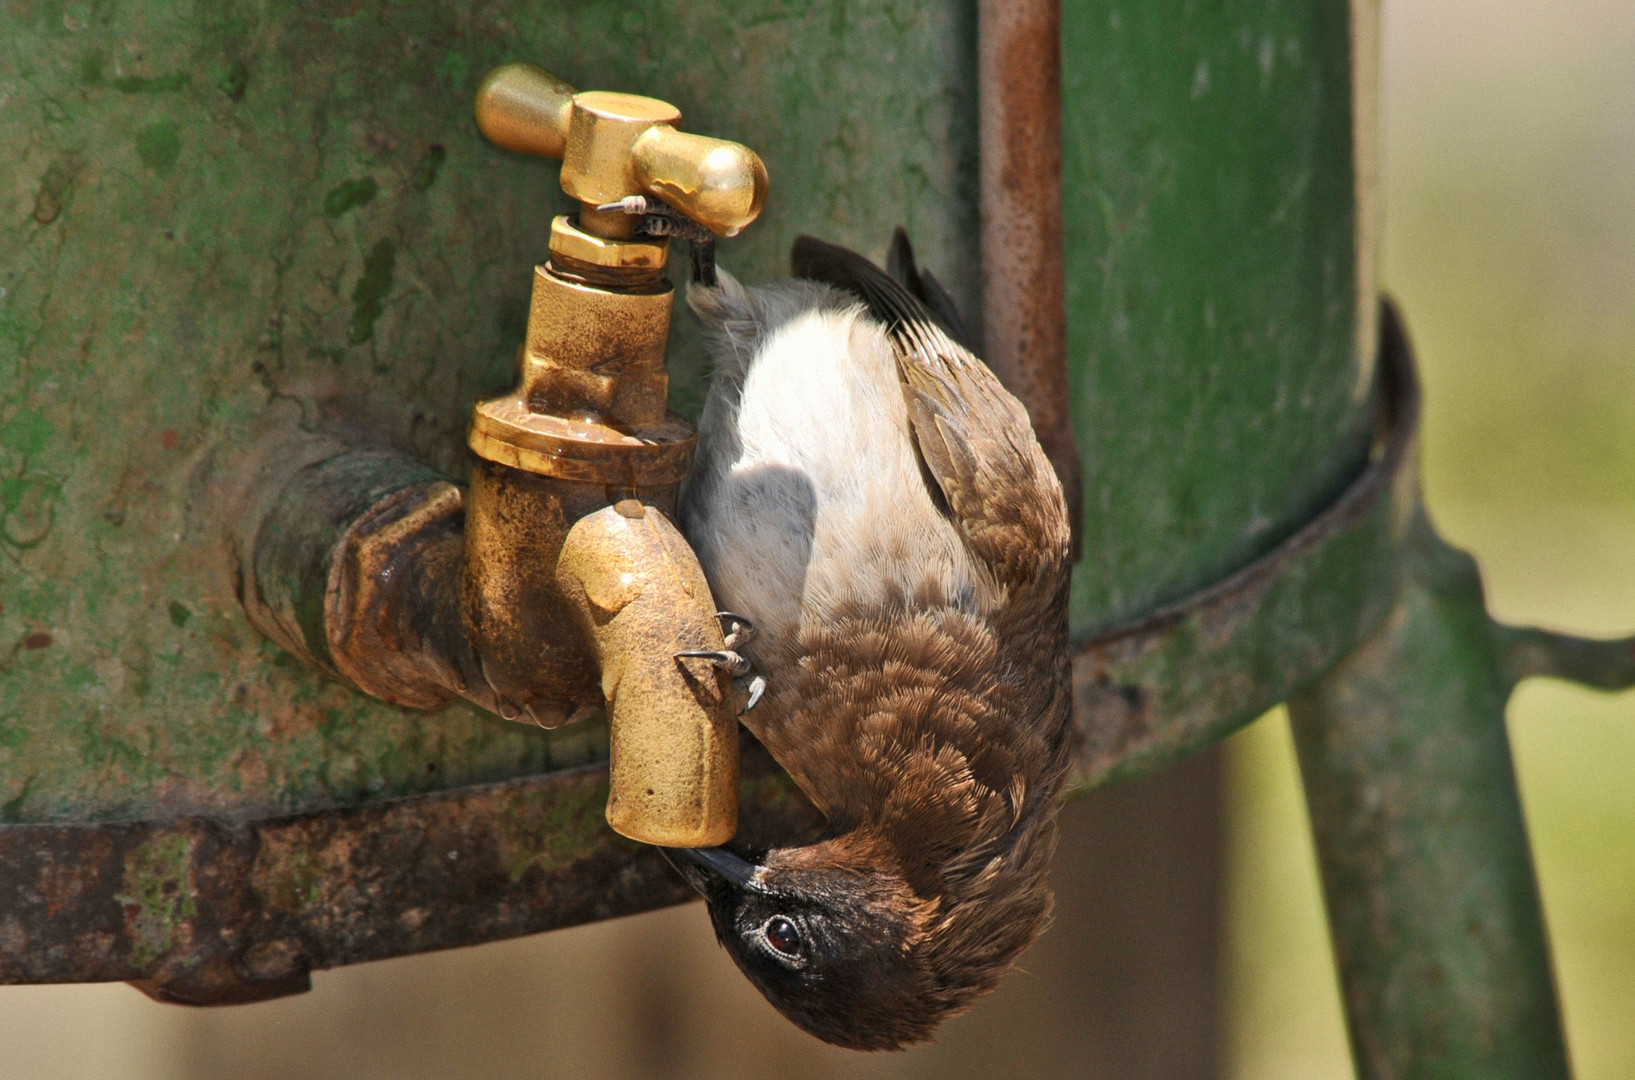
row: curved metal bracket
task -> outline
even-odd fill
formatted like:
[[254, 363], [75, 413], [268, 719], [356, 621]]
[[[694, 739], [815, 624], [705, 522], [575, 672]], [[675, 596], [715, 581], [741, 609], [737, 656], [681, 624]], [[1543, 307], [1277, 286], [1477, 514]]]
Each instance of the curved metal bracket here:
[[[679, 903], [694, 895], [654, 848], [626, 840], [604, 826], [607, 768], [603, 765], [347, 808], [237, 822], [192, 816], [160, 821], [0, 825], [0, 983], [128, 981], [160, 1001], [200, 1005], [244, 1003], [304, 992], [311, 970], [514, 937]], [[821, 820], [759, 746], [744, 746], [742, 838], [750, 844], [816, 833]]]
[[1420, 399], [1411, 349], [1393, 306], [1382, 304], [1379, 421], [1369, 462], [1336, 500], [1262, 558], [1179, 603], [1154, 612], [1132, 623], [1076, 644], [1073, 659], [1075, 720], [1082, 742], [1075, 786], [1082, 790], [1149, 773], [1222, 738], [1316, 680], [1363, 641], [1391, 608], [1398, 586], [1400, 546], [1409, 529], [1418, 499], [1416, 463]]

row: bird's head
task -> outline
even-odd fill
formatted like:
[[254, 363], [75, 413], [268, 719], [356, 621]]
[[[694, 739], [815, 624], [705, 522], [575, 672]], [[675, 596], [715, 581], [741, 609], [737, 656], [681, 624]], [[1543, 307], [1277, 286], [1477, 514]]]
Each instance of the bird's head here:
[[984, 957], [958, 956], [960, 934], [940, 900], [923, 900], [902, 876], [831, 841], [807, 847], [776, 849], [758, 863], [723, 849], [669, 849], [666, 854], [707, 903], [718, 940], [772, 1005], [801, 1028], [827, 1042], [859, 1050], [897, 1049], [927, 1039], [942, 1020], [963, 1010], [977, 993], [990, 987], [1014, 954], [1033, 937], [1049, 903], [999, 932], [1016, 942]]
[[925, 1038], [941, 1017], [932, 970], [920, 948], [932, 913], [895, 874], [871, 872], [813, 857], [823, 846], [775, 850], [761, 862], [752, 862], [724, 849], [680, 849], [666, 852], [691, 885], [705, 897], [717, 937], [747, 977], [781, 1013], [802, 1028], [827, 1042], [862, 1050], [893, 1049]]

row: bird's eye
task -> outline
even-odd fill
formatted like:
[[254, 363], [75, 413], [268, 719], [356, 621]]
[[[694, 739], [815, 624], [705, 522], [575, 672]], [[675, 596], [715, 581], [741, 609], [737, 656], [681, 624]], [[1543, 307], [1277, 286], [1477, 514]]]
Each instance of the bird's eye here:
[[769, 944], [780, 953], [792, 956], [798, 952], [801, 942], [800, 934], [791, 920], [782, 916], [774, 916], [765, 924], [764, 933]]

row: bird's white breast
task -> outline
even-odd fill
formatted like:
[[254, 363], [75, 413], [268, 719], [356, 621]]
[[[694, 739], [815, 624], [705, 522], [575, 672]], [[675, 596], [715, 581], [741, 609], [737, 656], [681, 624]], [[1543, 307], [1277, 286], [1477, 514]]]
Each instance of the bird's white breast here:
[[826, 622], [835, 612], [893, 597], [940, 594], [950, 603], [969, 602], [976, 591], [974, 567], [956, 531], [932, 501], [913, 444], [895, 355], [886, 333], [855, 306], [808, 308], [736, 344], [727, 335], [701, 423], [698, 457], [683, 520], [720, 604], [755, 621], [762, 632], [762, 657], [787, 656], [803, 623]]

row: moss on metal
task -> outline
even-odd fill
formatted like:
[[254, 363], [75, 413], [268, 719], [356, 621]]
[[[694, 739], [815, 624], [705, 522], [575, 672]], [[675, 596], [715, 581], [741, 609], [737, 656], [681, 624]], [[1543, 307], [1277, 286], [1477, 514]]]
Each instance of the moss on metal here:
[[[582, 733], [548, 734], [455, 706], [422, 716], [372, 702], [278, 654], [243, 621], [225, 547], [246, 445], [271, 428], [351, 427], [458, 476], [466, 470], [463, 434], [472, 401], [510, 383], [531, 280], [560, 200], [555, 166], [487, 146], [470, 120], [474, 86], [488, 67], [511, 58], [536, 61], [580, 86], [651, 93], [681, 106], [689, 129], [743, 141], [764, 155], [774, 183], [764, 220], [721, 250], [722, 264], [750, 281], [783, 274], [791, 238], [807, 230], [878, 253], [899, 221], [970, 311], [976, 284], [974, 13], [968, 4], [881, 2], [792, 6], [776, 2], [411, 5], [353, 0], [175, 5], [143, 0], [94, 5], [18, 0], [0, 14], [0, 412], [0, 815], [8, 822], [135, 818], [183, 812], [239, 816], [357, 802], [579, 765], [601, 751]], [[690, 319], [681, 318], [673, 345], [675, 405], [696, 410], [703, 386]]]
[[122, 891], [113, 897], [124, 906], [127, 933], [131, 943], [129, 961], [133, 967], [145, 968], [180, 944], [197, 912], [190, 870], [190, 843], [185, 835], [170, 835], [156, 838], [132, 850], [126, 857]]
[[1073, 582], [1073, 629], [1081, 636], [1116, 625], [1223, 577], [1276, 544], [1328, 503], [1363, 465], [1372, 414], [1372, 341], [1358, 349], [1359, 244], [1352, 120], [1350, 6], [1346, 0], [1229, 0], [1211, 4], [1124, 3], [1113, 0], [1064, 0], [1062, 6], [1068, 334], [1073, 408], [1084, 471], [1084, 557]]

